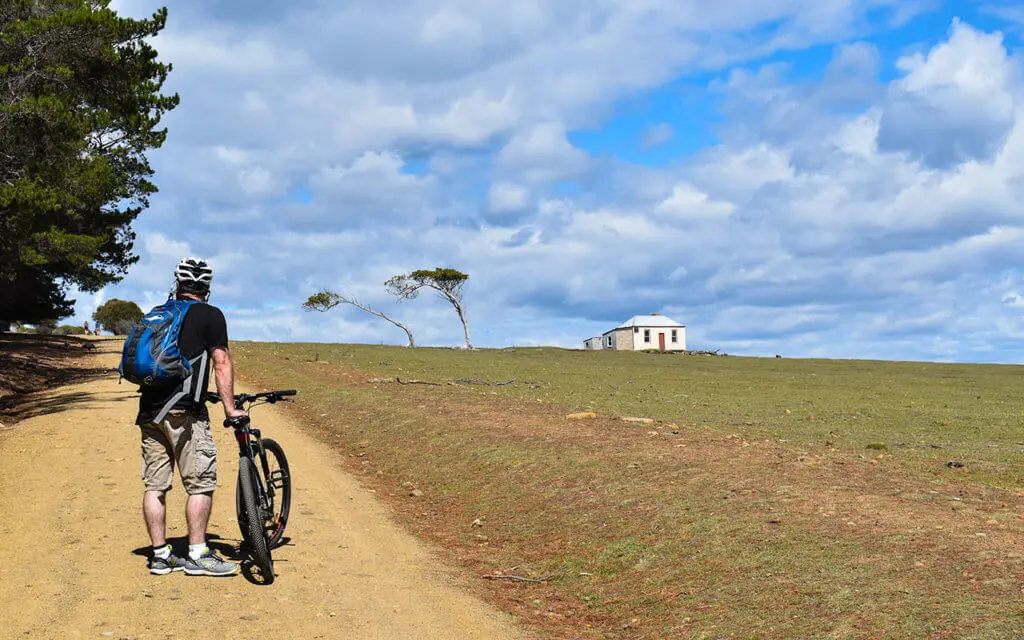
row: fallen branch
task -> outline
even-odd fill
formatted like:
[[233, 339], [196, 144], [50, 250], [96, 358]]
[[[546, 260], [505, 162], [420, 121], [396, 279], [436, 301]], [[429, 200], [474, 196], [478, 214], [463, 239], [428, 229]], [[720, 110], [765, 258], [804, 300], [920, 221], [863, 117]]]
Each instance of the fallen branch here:
[[506, 579], [520, 582], [537, 583], [542, 583], [550, 580], [556, 575], [554, 574], [542, 578], [536, 579], [513, 575], [483, 575], [481, 578], [495, 580]]
[[441, 386], [441, 383], [422, 380], [416, 379], [411, 379], [404, 381], [397, 377], [396, 376], [396, 381], [401, 384], [405, 385], [410, 384], [420, 384], [436, 386]]
[[514, 383], [515, 379], [497, 382], [491, 382], [480, 379], [467, 379], [462, 378], [454, 380], [457, 384], [469, 384], [485, 386], [505, 386]]

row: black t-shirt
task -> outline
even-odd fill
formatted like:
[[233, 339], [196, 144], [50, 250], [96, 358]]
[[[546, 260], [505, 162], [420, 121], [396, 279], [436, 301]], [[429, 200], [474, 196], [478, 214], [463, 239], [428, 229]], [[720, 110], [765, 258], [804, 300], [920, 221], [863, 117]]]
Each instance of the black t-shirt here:
[[[182, 323], [179, 336], [179, 349], [185, 358], [192, 360], [205, 351], [212, 356], [212, 349], [216, 347], [228, 347], [228, 339], [226, 321], [220, 309], [206, 303], [197, 302], [189, 308]], [[180, 388], [180, 384], [163, 387], [142, 387], [139, 411], [136, 424], [148, 424]], [[186, 397], [175, 405], [174, 409], [191, 409], [200, 419], [209, 420], [209, 414], [205, 403], [194, 404]], [[213, 367], [212, 357], [207, 365], [203, 379], [198, 382], [205, 391], [208, 387], [210, 372]]]

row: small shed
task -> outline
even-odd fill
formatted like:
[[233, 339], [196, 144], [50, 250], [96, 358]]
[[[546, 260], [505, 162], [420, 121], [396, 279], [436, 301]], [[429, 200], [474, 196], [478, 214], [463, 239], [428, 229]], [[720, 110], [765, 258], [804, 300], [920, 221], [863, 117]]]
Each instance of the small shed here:
[[584, 348], [588, 350], [602, 349], [602, 338], [599, 336], [589, 338], [584, 341]]

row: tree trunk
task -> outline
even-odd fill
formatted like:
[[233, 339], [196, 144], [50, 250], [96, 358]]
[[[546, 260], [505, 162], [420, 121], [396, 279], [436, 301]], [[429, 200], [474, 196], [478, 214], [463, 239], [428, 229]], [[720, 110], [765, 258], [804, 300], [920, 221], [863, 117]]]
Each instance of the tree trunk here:
[[412, 348], [416, 347], [411, 330], [405, 325], [389, 317], [382, 312], [374, 310], [368, 306], [362, 304], [355, 300], [342, 297], [341, 301], [350, 304], [371, 314], [379, 317], [393, 324], [401, 329], [406, 333], [408, 341], [408, 347]]
[[407, 346], [410, 348], [414, 348], [416, 346], [414, 340], [413, 335], [409, 328], [403, 324], [396, 321], [388, 317], [382, 315], [383, 318], [394, 324], [400, 328], [405, 332], [407, 336], [408, 342]]
[[473, 349], [470, 337], [470, 333], [467, 320], [461, 305], [458, 301], [452, 300], [464, 329], [465, 343], [465, 349]]

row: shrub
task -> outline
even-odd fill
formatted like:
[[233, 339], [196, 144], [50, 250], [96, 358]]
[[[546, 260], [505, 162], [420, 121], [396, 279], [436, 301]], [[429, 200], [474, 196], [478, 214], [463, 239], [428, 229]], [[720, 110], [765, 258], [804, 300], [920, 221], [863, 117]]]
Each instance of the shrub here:
[[119, 335], [124, 335], [130, 332], [132, 326], [143, 318], [144, 313], [135, 302], [120, 300], [115, 298], [104, 303], [94, 312], [93, 317], [97, 325], [106, 331]]

